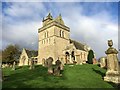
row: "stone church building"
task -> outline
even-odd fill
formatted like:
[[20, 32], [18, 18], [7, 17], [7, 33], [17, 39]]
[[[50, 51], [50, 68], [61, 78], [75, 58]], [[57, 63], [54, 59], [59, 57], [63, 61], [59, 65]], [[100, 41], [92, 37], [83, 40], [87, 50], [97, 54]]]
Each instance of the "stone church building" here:
[[42, 25], [42, 27], [38, 29], [39, 38], [38, 53], [38, 64], [42, 64], [42, 61], [50, 57], [52, 57], [54, 61], [53, 62], [54, 65], [55, 61], [59, 59], [60, 60], [65, 64], [75, 63], [78, 64], [86, 63], [88, 54], [88, 52], [90, 49], [90, 47], [85, 44], [82, 43], [74, 40], [70, 39], [70, 28], [67, 26], [65, 24], [63, 20], [61, 15], [60, 14], [57, 18], [53, 18], [51, 14], [49, 13], [47, 17], [45, 18], [43, 18]]
[[19, 63], [18, 66], [30, 65], [29, 64], [32, 59], [35, 65], [36, 62], [37, 64], [37, 60], [38, 52], [37, 51], [29, 50], [23, 48], [22, 52], [19, 59]]

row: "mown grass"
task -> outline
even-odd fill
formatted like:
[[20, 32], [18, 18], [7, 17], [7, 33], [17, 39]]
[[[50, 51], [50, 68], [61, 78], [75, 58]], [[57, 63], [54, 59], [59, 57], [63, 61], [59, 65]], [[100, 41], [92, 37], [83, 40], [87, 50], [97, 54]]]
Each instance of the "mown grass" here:
[[39, 65], [35, 66], [35, 69], [30, 71], [28, 66], [21, 67], [17, 67], [17, 68], [14, 72], [11, 68], [7, 68], [3, 69], [4, 77], [5, 75], [5, 80], [3, 82], [2, 87], [5, 88], [115, 88], [110, 84], [108, 83], [103, 80], [103, 76], [105, 75], [106, 70], [101, 68], [96, 65], [84, 64], [86, 65], [75, 65], [73, 66], [67, 65], [64, 67], [64, 71], [61, 73], [63, 74], [62, 77], [61, 77], [50, 75], [47, 74], [47, 68], [43, 67]]

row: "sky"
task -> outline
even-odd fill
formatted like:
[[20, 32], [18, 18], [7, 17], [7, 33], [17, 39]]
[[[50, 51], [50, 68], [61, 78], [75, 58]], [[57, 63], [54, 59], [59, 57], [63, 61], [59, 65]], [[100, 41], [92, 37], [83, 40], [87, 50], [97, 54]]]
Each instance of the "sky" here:
[[12, 44], [17, 44], [21, 46], [23, 48], [33, 49], [37, 50], [38, 48], [38, 28], [42, 27], [42, 19], [47, 16], [50, 11], [52, 15], [55, 19], [59, 14], [61, 14], [65, 24], [67, 26], [70, 28], [70, 38], [86, 44], [90, 46], [94, 51], [96, 55], [97, 58], [104, 56], [105, 56], [105, 51], [108, 49], [107, 40], [112, 39], [114, 44], [113, 47], [115, 47], [118, 51], [118, 2], [2, 2], [2, 16], [2, 26], [2, 40], [0, 40], [1, 43], [2, 41], [2, 48], [0, 49], [4, 49], [7, 45]]

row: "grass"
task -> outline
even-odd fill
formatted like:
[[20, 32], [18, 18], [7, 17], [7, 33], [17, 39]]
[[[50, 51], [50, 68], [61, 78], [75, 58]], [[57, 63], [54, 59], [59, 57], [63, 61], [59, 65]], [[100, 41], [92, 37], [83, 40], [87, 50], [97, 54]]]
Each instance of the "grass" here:
[[28, 66], [20, 67], [16, 67], [18, 68], [14, 71], [11, 70], [11, 68], [7, 68], [3, 69], [3, 74], [4, 72], [5, 79], [2, 84], [3, 86], [1, 87], [6, 88], [114, 88], [112, 84], [108, 83], [103, 80], [103, 76], [105, 75], [106, 70], [101, 68], [96, 65], [84, 64], [86, 65], [75, 65], [73, 66], [67, 65], [64, 67], [64, 71], [61, 73], [63, 74], [62, 77], [52, 76], [54, 75], [48, 75], [47, 72], [47, 68], [43, 67], [39, 65], [35, 66], [35, 69], [30, 71]]

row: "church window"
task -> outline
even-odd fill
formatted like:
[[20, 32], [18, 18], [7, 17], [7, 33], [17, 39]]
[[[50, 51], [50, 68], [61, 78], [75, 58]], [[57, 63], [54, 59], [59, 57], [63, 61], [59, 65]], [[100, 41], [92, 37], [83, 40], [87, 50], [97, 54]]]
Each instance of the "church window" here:
[[46, 33], [45, 31], [44, 37], [46, 38]]
[[82, 58], [82, 51], [81, 53], [81, 60]]
[[62, 37], [64, 37], [64, 31], [62, 31]]
[[48, 36], [48, 31], [46, 31], [44, 37], [47, 38]]
[[48, 43], [50, 43], [50, 38], [46, 39], [48, 40]]
[[84, 59], [85, 57], [85, 52], [84, 54]]
[[46, 39], [48, 36], [48, 30], [46, 33]]
[[60, 29], [60, 38], [62, 35], [61, 31], [62, 32]]
[[45, 44], [45, 41], [43, 39], [43, 44]]
[[64, 37], [64, 31], [60, 30], [60, 37]]

